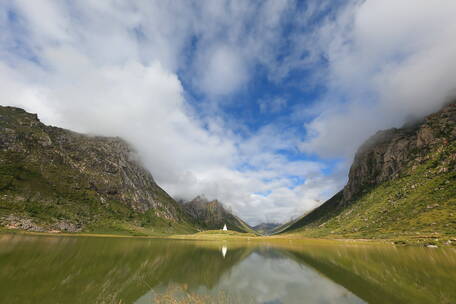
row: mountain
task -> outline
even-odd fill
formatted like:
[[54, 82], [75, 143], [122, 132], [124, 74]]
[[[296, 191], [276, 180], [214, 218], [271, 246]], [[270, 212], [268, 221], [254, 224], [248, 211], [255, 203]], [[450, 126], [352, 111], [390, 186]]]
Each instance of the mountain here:
[[228, 230], [231, 230], [241, 232], [247, 232], [251, 233], [255, 231], [250, 226], [238, 217], [224, 207], [222, 203], [217, 200], [208, 201], [205, 197], [199, 196], [188, 202], [182, 203], [185, 211], [194, 221], [197, 224], [204, 229], [211, 230], [222, 229], [226, 223]]
[[37, 116], [18, 108], [0, 106], [0, 225], [12, 228], [41, 231], [57, 230], [74, 232], [78, 231], [146, 234], [162, 232], [185, 232], [196, 231], [190, 219], [182, 209], [167, 193], [156, 184], [151, 174], [142, 167], [132, 147], [122, 139], [116, 138], [84, 135], [56, 127], [47, 126], [40, 122]]
[[298, 232], [304, 235], [320, 237], [328, 236], [335, 237], [394, 237], [407, 236], [411, 238], [446, 238], [456, 235], [456, 123], [456, 103], [453, 102], [438, 112], [428, 116], [423, 120], [399, 129], [392, 129], [378, 132], [364, 143], [357, 152], [349, 172], [349, 181], [343, 189], [319, 207], [296, 221], [283, 226], [282, 232]]
[[280, 226], [280, 224], [274, 223], [262, 223], [253, 227], [254, 230], [260, 233], [265, 234], [269, 234], [275, 230], [273, 229], [275, 229]]

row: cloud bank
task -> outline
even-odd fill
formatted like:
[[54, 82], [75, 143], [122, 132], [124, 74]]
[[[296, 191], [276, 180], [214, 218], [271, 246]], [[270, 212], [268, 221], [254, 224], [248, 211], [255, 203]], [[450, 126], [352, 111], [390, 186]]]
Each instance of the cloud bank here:
[[356, 2], [339, 13], [337, 19], [328, 21], [319, 28], [315, 44], [319, 45], [318, 51], [327, 61], [326, 73], [324, 77], [328, 90], [318, 107], [318, 117], [305, 125], [313, 137], [301, 143], [300, 147], [304, 151], [319, 153], [328, 156], [342, 155], [351, 156], [360, 143], [379, 129], [399, 127], [408, 120], [418, 118], [437, 110], [452, 97], [456, 97], [456, 42], [453, 38], [456, 34], [456, 20], [452, 17], [456, 11], [456, 3], [452, 1], [438, 1], [434, 2], [409, 0], [401, 1], [386, 0]]
[[[220, 199], [251, 224], [267, 221], [283, 222], [313, 208], [340, 189], [344, 184], [348, 167], [356, 147], [378, 129], [399, 126], [411, 117], [418, 117], [437, 109], [455, 91], [456, 51], [456, 35], [455, 2], [441, 0], [431, 3], [427, 1], [353, 1], [336, 7], [329, 1], [298, 2], [273, 0], [260, 2], [251, 1], [132, 1], [125, 3], [114, 1], [12, 1], [0, 5], [0, 104], [21, 106], [29, 111], [38, 113], [43, 122], [88, 133], [123, 137], [133, 144], [158, 183], [175, 198], [190, 199], [199, 194]], [[245, 121], [229, 116], [224, 107], [236, 104], [241, 107], [256, 106], [263, 120], [253, 128]], [[272, 97], [257, 99], [253, 93], [268, 86], [282, 88]], [[320, 87], [319, 93], [305, 98], [288, 94], [290, 86], [305, 93], [310, 88]], [[260, 75], [267, 86], [257, 86]], [[244, 105], [238, 96], [247, 96]]]

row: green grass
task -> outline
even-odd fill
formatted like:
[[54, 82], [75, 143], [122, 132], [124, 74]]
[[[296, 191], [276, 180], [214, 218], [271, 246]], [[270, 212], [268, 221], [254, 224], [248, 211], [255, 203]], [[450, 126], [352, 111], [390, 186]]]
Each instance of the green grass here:
[[223, 240], [249, 240], [253, 238], [258, 240], [262, 238], [254, 233], [248, 233], [229, 230], [228, 231], [218, 230], [208, 230], [192, 234], [178, 235], [180, 234], [170, 236], [170, 238], [177, 239], [196, 240], [218, 241]]
[[256, 236], [256, 234], [252, 233], [248, 233], [235, 231], [229, 230], [225, 231], [221, 230], [206, 230], [208, 231], [204, 231], [196, 233], [196, 235], [227, 235], [246, 236]]
[[310, 220], [297, 229], [288, 232], [310, 237], [353, 238], [374, 238], [393, 239], [400, 243], [413, 243], [438, 244], [456, 238], [456, 173], [453, 169], [443, 173], [439, 165], [449, 154], [455, 152], [454, 144], [446, 151], [434, 153], [428, 161], [417, 166], [412, 166], [405, 170], [400, 177], [384, 183], [365, 192], [353, 203], [344, 207], [339, 207], [335, 204], [326, 206], [325, 214]]
[[[22, 166], [20, 162], [11, 161], [12, 163], [0, 166], [0, 216], [14, 215], [24, 218], [31, 218], [35, 224], [42, 226], [51, 230], [51, 226], [59, 221], [63, 221], [84, 226], [82, 232], [117, 234], [144, 235], [170, 233], [187, 233], [197, 231], [188, 223], [184, 222], [180, 223], [168, 221], [156, 216], [152, 211], [142, 213], [136, 212], [120, 201], [110, 200], [102, 204], [94, 191], [83, 187], [76, 189], [62, 181], [57, 181], [58, 176], [43, 177], [38, 170]], [[57, 172], [64, 176], [61, 172], [66, 169], [63, 165]], [[3, 156], [3, 160], [10, 158]]]
[[[82, 233], [95, 233], [139, 235], [151, 235], [169, 233], [185, 233], [196, 232], [193, 224], [177, 206], [176, 202], [164, 191], [158, 187], [151, 187], [151, 192], [155, 200], [175, 211], [174, 220], [168, 221], [157, 215], [165, 213], [159, 208], [143, 213], [134, 210], [128, 203], [128, 192], [121, 202], [119, 195], [109, 195], [110, 187], [119, 187], [122, 183], [121, 176], [117, 174], [106, 174], [103, 168], [97, 165], [97, 159], [102, 159], [107, 156], [103, 151], [103, 143], [115, 139], [89, 137], [61, 129], [46, 126], [40, 123], [35, 116], [20, 109], [0, 107], [0, 127], [7, 142], [11, 141], [7, 150], [0, 150], [0, 220], [10, 215], [25, 219], [31, 219], [33, 223], [47, 230], [54, 230], [55, 225], [63, 222], [83, 227]], [[95, 160], [90, 167], [82, 159]], [[43, 140], [48, 142], [51, 138], [53, 145], [42, 145]], [[61, 147], [55, 142], [64, 141]]]

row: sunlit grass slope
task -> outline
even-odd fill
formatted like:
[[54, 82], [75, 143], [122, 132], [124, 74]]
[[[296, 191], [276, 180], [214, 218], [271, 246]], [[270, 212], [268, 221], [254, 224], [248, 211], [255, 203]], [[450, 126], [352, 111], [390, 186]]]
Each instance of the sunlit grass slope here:
[[[384, 183], [365, 192], [354, 202], [347, 206], [341, 206], [337, 204], [337, 197], [324, 206], [314, 214], [304, 218], [290, 227], [284, 232], [295, 233], [310, 237], [376, 238], [400, 238], [426, 241], [430, 243], [444, 240], [451, 243], [451, 239], [456, 238], [456, 172], [448, 172], [442, 173], [436, 165], [441, 157], [448, 157], [436, 151], [430, 160], [421, 165], [410, 168], [403, 173], [401, 177]], [[456, 150], [453, 142], [452, 147], [444, 152], [454, 154]]]

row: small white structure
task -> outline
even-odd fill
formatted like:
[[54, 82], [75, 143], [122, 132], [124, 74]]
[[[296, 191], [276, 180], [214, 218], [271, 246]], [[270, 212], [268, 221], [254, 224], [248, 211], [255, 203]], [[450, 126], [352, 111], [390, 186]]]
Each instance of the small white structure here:
[[226, 224], [224, 224], [224, 226], [222, 230], [225, 231], [227, 231], [228, 230]]

